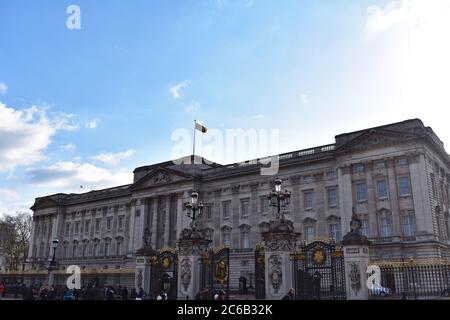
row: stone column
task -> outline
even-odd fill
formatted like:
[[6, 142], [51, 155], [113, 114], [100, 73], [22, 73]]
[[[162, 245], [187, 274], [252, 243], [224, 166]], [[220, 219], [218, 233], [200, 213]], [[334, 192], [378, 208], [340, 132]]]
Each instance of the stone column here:
[[341, 225], [342, 227], [342, 234], [346, 234], [348, 231], [347, 227], [349, 222], [350, 222], [350, 218], [349, 213], [352, 212], [353, 202], [352, 182], [351, 177], [351, 165], [344, 165], [338, 168], [338, 184], [339, 206], [340, 214], [342, 221]]
[[164, 247], [169, 247], [169, 242], [170, 236], [169, 238], [170, 226], [170, 213], [171, 205], [170, 207], [171, 201], [171, 196], [170, 194], [166, 196], [165, 209], [165, 216], [164, 214], [165, 219], [164, 226]]
[[[129, 232], [128, 252], [129, 254], [133, 255], [135, 249], [134, 248], [135, 223], [135, 200], [133, 200], [131, 201], [130, 212]], [[94, 225], [96, 223], [95, 220], [97, 219], [94, 219], [93, 221]]]
[[176, 227], [175, 234], [176, 232], [175, 238], [178, 239], [182, 229], [183, 229], [183, 217], [184, 213], [183, 198], [183, 192], [178, 192], [180, 193], [177, 193], [177, 210], [176, 214], [177, 216], [176, 223]]
[[368, 300], [367, 274], [367, 269], [369, 262], [369, 250], [368, 246], [370, 243], [366, 237], [360, 234], [361, 222], [354, 211], [350, 225], [351, 231], [344, 236], [342, 243], [344, 253], [345, 275], [346, 290], [347, 300]]
[[158, 199], [159, 198], [155, 197], [153, 198], [152, 199], [152, 206], [151, 210], [153, 211], [152, 220], [151, 231], [152, 237], [151, 241], [153, 249], [154, 248], [156, 248], [157, 244], [157, 234], [158, 214]]
[[207, 252], [211, 240], [207, 240], [205, 239], [203, 230], [184, 229], [178, 242], [179, 253], [178, 260], [178, 299], [188, 299], [190, 300], [195, 299], [196, 294], [203, 288], [200, 287], [201, 271], [201, 259]]
[[270, 222], [270, 228], [268, 232], [263, 233], [263, 237], [265, 249], [265, 285], [266, 299], [271, 300], [279, 300], [288, 293], [289, 289], [294, 288], [293, 275], [293, 265], [290, 258], [291, 253], [294, 251], [296, 243], [301, 234], [294, 231], [293, 221], [282, 219], [279, 220], [274, 220]]

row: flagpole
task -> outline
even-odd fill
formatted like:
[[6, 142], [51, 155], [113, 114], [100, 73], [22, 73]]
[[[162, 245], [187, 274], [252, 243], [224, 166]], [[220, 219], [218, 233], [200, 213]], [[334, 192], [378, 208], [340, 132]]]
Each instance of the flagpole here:
[[195, 146], [196, 130], [196, 120], [194, 120], [194, 124], [193, 137], [193, 161], [195, 165]]

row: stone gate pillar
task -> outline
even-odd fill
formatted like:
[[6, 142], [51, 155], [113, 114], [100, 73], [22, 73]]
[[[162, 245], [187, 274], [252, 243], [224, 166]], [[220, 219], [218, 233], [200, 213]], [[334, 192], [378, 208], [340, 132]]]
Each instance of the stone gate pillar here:
[[134, 287], [138, 293], [141, 287], [149, 296], [150, 294], [151, 270], [152, 266], [152, 257], [156, 256], [156, 252], [151, 246], [150, 240], [151, 236], [150, 230], [147, 227], [144, 233], [143, 240], [144, 244], [143, 247], [136, 252], [135, 278], [135, 282]]
[[293, 277], [293, 264], [291, 260], [291, 255], [301, 234], [294, 231], [293, 221], [283, 219], [273, 220], [270, 222], [269, 231], [262, 233], [265, 249], [265, 287], [266, 299], [273, 300], [278, 300], [288, 293], [289, 289], [294, 288]]
[[138, 256], [137, 258], [136, 256], [135, 278], [135, 283], [134, 288], [135, 288], [138, 293], [141, 287], [142, 287], [144, 291], [148, 294], [149, 294], [150, 288], [151, 266], [151, 256]]
[[204, 230], [190, 229], [184, 229], [181, 234], [178, 243], [178, 299], [186, 299], [193, 300], [202, 288], [200, 287], [201, 277], [201, 257], [208, 252], [208, 250], [211, 240], [207, 240], [204, 234]]
[[352, 220], [351, 218], [350, 227], [351, 231], [344, 236], [342, 243], [344, 255], [346, 290], [347, 300], [368, 300], [367, 273], [367, 267], [369, 263], [369, 247], [370, 241], [360, 233], [361, 223], [353, 208]]

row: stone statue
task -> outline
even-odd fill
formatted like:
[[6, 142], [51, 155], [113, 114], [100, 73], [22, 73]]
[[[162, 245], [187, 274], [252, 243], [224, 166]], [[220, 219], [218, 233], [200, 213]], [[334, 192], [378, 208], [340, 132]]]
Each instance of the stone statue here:
[[354, 207], [352, 207], [352, 215], [350, 225], [350, 229], [352, 233], [355, 233], [360, 234], [360, 232], [362, 224], [360, 220], [357, 215]]

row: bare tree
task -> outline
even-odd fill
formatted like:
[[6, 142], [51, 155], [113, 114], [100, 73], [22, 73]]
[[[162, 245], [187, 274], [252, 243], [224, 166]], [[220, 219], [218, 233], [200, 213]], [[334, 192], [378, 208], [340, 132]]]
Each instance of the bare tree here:
[[32, 224], [32, 216], [28, 213], [21, 213], [14, 216], [8, 215], [1, 219], [0, 220], [0, 250], [4, 253], [6, 262], [9, 266], [9, 270], [19, 270], [20, 264], [22, 270], [24, 270], [27, 257]]

